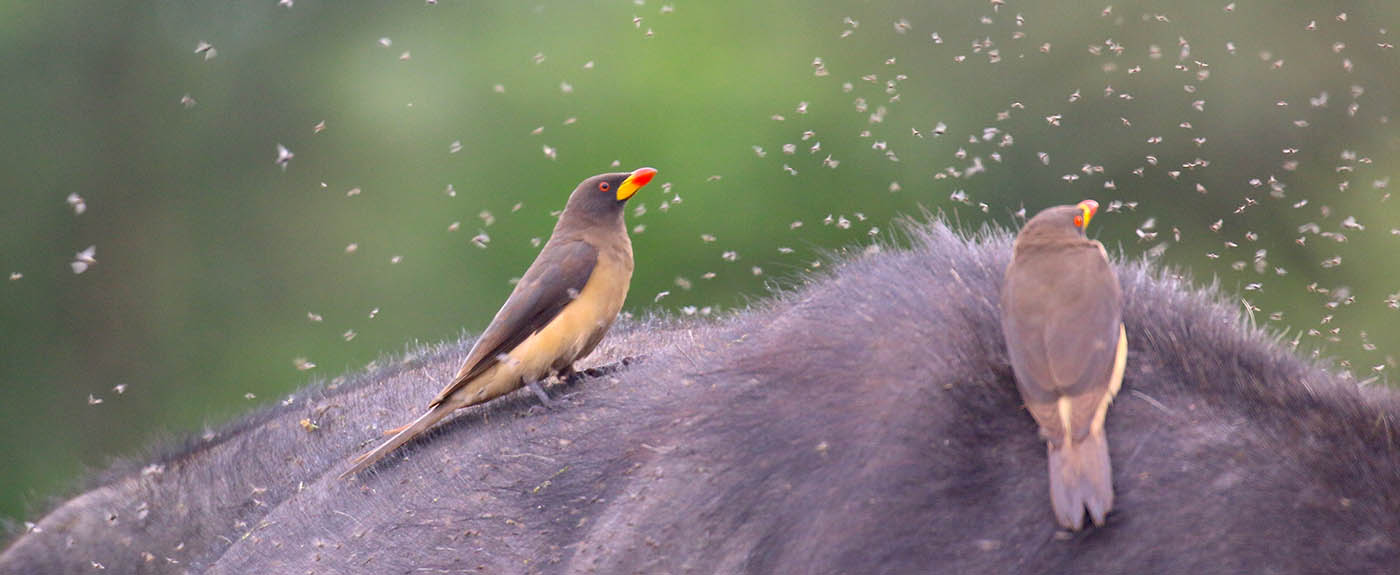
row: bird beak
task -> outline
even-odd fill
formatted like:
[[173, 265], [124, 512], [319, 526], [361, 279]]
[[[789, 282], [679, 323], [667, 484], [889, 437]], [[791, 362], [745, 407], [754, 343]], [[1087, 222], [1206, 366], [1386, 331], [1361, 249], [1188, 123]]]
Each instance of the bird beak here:
[[1093, 200], [1085, 200], [1076, 205], [1082, 212], [1075, 219], [1076, 226], [1082, 230], [1087, 228], [1092, 218], [1096, 214], [1099, 204]]
[[616, 191], [616, 199], [620, 202], [628, 199], [634, 195], [638, 190], [648, 184], [657, 172], [657, 170], [647, 167], [636, 169], [630, 176], [619, 185]]

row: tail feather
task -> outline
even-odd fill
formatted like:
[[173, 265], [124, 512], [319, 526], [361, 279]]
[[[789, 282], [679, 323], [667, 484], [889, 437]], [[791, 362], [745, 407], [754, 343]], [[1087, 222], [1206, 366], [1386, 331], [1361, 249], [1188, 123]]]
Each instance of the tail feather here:
[[1060, 525], [1071, 530], [1080, 530], [1083, 525], [1083, 516], [1086, 509], [1095, 525], [1102, 526], [1113, 505], [1114, 497], [1111, 468], [1105, 432], [1099, 430], [1090, 434], [1080, 443], [1065, 442], [1059, 449], [1048, 445], [1049, 474], [1051, 499], [1055, 514]]
[[397, 433], [373, 449], [357, 457], [353, 461], [354, 465], [348, 470], [341, 474], [339, 478], [343, 479], [355, 474], [373, 465], [391, 452], [419, 435], [455, 410], [455, 407], [444, 404], [437, 404], [411, 423], [400, 428]]

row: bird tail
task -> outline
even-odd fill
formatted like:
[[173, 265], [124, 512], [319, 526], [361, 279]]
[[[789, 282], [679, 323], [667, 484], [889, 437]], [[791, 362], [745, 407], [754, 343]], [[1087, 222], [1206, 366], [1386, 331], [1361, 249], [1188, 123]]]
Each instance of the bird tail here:
[[411, 423], [399, 429], [397, 433], [370, 451], [356, 457], [353, 461], [353, 466], [339, 476], [342, 480], [371, 466], [388, 454], [419, 435], [452, 412], [456, 407], [445, 404], [437, 404]]
[[1065, 441], [1058, 449], [1052, 444], [1048, 444], [1048, 456], [1051, 499], [1055, 514], [1060, 525], [1071, 530], [1079, 530], [1083, 525], [1083, 515], [1086, 508], [1095, 525], [1103, 526], [1107, 513], [1112, 509], [1114, 497], [1111, 468], [1105, 431], [1101, 428], [1091, 431], [1082, 442]]

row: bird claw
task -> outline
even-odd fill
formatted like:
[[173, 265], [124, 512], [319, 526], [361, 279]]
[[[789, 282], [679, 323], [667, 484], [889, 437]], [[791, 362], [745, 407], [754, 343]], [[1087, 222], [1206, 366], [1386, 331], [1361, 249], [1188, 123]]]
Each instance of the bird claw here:
[[645, 355], [639, 356], [625, 356], [616, 362], [579, 371], [572, 371], [567, 375], [562, 378], [569, 384], [577, 383], [583, 379], [595, 379], [615, 373], [633, 365], [645, 359]]
[[526, 385], [536, 396], [544, 407], [550, 410], [558, 409], [561, 405], [559, 402], [550, 398], [538, 382], [531, 382]]

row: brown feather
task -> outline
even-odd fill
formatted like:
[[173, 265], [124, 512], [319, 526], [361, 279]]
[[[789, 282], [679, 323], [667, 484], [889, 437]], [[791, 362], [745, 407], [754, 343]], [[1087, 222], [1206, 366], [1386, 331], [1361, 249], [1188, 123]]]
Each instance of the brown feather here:
[[498, 362], [500, 358], [551, 321], [582, 292], [597, 262], [598, 252], [592, 245], [574, 238], [557, 243], [553, 237], [516, 285], [510, 296], [473, 347], [463, 365], [453, 380], [430, 402], [429, 407], [436, 406]]
[[625, 199], [650, 180], [656, 170], [645, 168], [629, 173], [604, 174], [587, 179], [575, 188], [550, 238], [478, 340], [454, 378], [429, 403], [427, 412], [410, 424], [390, 431], [394, 436], [357, 458], [342, 478], [365, 469], [394, 450], [418, 436], [457, 409], [480, 404], [567, 369], [594, 349], [612, 324], [625, 300], [633, 268], [633, 257], [622, 208]]
[[1052, 505], [1062, 526], [1079, 530], [1086, 505], [1095, 523], [1101, 524], [1113, 501], [1107, 442], [1100, 427], [1103, 415], [1117, 388], [1122, 369], [1115, 369], [1119, 360], [1122, 299], [1119, 283], [1100, 243], [1087, 239], [1074, 223], [1077, 206], [1060, 206], [1043, 211], [1026, 224], [1015, 243], [1012, 261], [1006, 270], [1001, 299], [1003, 331], [1017, 384], [1026, 406], [1048, 443]]

